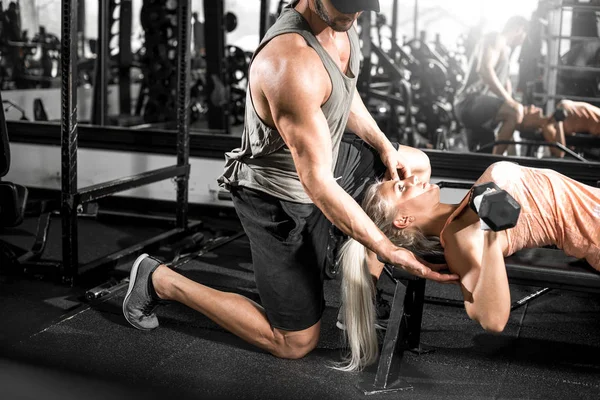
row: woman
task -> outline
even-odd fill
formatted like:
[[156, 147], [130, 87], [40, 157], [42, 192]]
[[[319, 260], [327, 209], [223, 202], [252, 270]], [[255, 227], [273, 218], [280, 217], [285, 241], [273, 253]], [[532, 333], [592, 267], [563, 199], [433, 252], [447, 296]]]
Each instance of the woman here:
[[[555, 245], [571, 256], [586, 259], [591, 266], [600, 271], [600, 189], [582, 184], [552, 170], [527, 168], [508, 162], [498, 162], [490, 166], [476, 183], [494, 182], [513, 196], [522, 205], [518, 223], [513, 229], [497, 232], [481, 229], [479, 217], [468, 205], [468, 194], [459, 205], [441, 204], [439, 188], [416, 176], [399, 181], [385, 181], [374, 184], [367, 190], [363, 203], [364, 210], [396, 245], [403, 246], [418, 254], [443, 252], [450, 271], [459, 275], [466, 313], [488, 331], [499, 332], [503, 330], [509, 317], [511, 303], [508, 280], [504, 263], [504, 258], [523, 248]], [[342, 298], [350, 355], [341, 369], [350, 370], [359, 369], [375, 361], [377, 357], [377, 339], [371, 327], [374, 320], [372, 307], [373, 287], [367, 266], [365, 248], [359, 243], [349, 239], [340, 252], [342, 271]]]
[[[538, 107], [532, 106], [527, 107], [524, 111], [524, 118], [522, 123], [519, 128], [523, 130], [540, 132], [546, 141], [552, 143], [557, 142], [565, 146], [566, 142], [565, 136], [571, 136], [578, 133], [588, 134], [592, 136], [600, 136], [600, 108], [585, 102], [577, 102], [565, 99], [558, 103], [556, 109], [564, 109], [566, 117], [563, 121], [556, 121], [553, 116], [548, 116], [544, 115], [543, 110]], [[554, 147], [550, 147], [551, 154], [556, 157], [563, 158], [565, 153], [559, 149]]]

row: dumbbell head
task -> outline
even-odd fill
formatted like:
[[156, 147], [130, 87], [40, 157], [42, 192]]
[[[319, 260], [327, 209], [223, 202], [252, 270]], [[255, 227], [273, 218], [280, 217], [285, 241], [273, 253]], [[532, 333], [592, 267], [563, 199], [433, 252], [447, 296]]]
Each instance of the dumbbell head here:
[[[501, 189], [494, 182], [484, 184], [475, 186], [473, 189], [470, 204], [471, 208], [477, 213], [482, 221], [493, 231], [499, 231], [512, 228], [517, 224], [521, 209], [520, 204], [507, 192]], [[475, 203], [478, 196], [482, 196], [478, 209]]]
[[565, 109], [561, 108], [557, 108], [553, 114], [553, 119], [558, 122], [562, 122], [563, 121], [568, 117], [568, 113]]
[[480, 184], [472, 186], [471, 195], [470, 199], [469, 204], [473, 211], [478, 214], [479, 211], [475, 203], [475, 199], [483, 194], [488, 191], [501, 191], [502, 189], [497, 185], [493, 182], [489, 182]]

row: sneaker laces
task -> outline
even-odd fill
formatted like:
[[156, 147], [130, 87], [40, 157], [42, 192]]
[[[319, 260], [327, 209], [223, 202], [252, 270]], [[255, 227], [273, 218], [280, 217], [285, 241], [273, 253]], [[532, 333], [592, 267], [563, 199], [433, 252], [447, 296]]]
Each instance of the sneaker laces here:
[[146, 316], [150, 316], [159, 305], [167, 304], [168, 302], [169, 301], [158, 299], [151, 299], [153, 300], [148, 301], [141, 309], [143, 315]]

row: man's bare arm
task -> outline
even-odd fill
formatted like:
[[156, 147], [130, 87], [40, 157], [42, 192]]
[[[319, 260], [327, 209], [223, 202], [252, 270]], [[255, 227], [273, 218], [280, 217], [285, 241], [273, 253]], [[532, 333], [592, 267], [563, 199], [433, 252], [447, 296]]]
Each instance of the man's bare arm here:
[[321, 107], [323, 100], [326, 96], [324, 83], [326, 78], [315, 72], [314, 64], [321, 64], [318, 56], [310, 49], [297, 50], [283, 55], [272, 61], [274, 73], [260, 85], [269, 104], [272, 117], [278, 131], [291, 151], [301, 183], [310, 198], [337, 227], [369, 248], [379, 252], [388, 252], [391, 243], [367, 216], [359, 205], [339, 186], [332, 173], [332, 146], [329, 128]]
[[396, 248], [376, 226], [357, 203], [339, 186], [332, 173], [332, 146], [329, 128], [321, 106], [328, 93], [322, 87], [328, 87], [326, 71], [315, 71], [315, 65], [322, 65], [314, 50], [301, 48], [285, 50], [269, 60], [271, 71], [265, 71], [268, 78], [263, 80], [261, 84], [262, 91], [269, 104], [271, 114], [276, 127], [290, 150], [301, 182], [307, 194], [324, 215], [341, 230], [381, 256], [386, 260], [403, 267], [414, 274], [441, 281], [453, 280], [457, 277], [441, 275], [431, 270], [419, 262], [407, 250]]
[[510, 97], [512, 98], [513, 94], [513, 92], [512, 83], [510, 79], [507, 79], [505, 86], [505, 88]]
[[501, 38], [494, 38], [486, 41], [483, 46], [482, 53], [482, 58], [477, 71], [483, 80], [496, 95], [508, 102], [513, 101], [511, 94], [507, 90], [504, 85], [499, 79], [495, 71], [495, 67], [503, 50]]

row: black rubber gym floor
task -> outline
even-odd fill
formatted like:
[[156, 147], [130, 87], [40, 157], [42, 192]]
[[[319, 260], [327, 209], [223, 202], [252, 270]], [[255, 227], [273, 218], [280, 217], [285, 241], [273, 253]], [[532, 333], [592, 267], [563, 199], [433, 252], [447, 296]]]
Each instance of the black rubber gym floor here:
[[[120, 311], [125, 289], [93, 305], [83, 300], [84, 287], [68, 288], [30, 279], [17, 279], [0, 282], [0, 399], [129, 399], [134, 398], [257, 399], [363, 399], [367, 397], [355, 385], [363, 379], [373, 379], [373, 369], [360, 373], [342, 373], [331, 368], [343, 352], [340, 332], [335, 326], [339, 302], [339, 281], [327, 281], [325, 285], [327, 308], [323, 317], [321, 338], [317, 349], [304, 359], [294, 361], [277, 359], [246, 344], [198, 313], [176, 303], [159, 309], [160, 328], [150, 332], [137, 331], [126, 323]], [[497, 335], [486, 333], [459, 308], [426, 304], [421, 342], [435, 351], [420, 355], [405, 353], [401, 368], [393, 373], [414, 386], [410, 391], [373, 395], [367, 398], [447, 399], [600, 399], [600, 296], [554, 290], [512, 313], [506, 332]], [[241, 237], [182, 266], [181, 272], [195, 280], [220, 289], [237, 292], [259, 300], [255, 289], [247, 239]], [[119, 248], [124, 243], [152, 233], [146, 228], [116, 226], [87, 222], [82, 224], [81, 259], [90, 259]], [[458, 299], [458, 287], [428, 283], [426, 294]], [[1, 237], [21, 244], [35, 227], [25, 224], [17, 231], [8, 231]], [[47, 250], [51, 259], [59, 254], [60, 226], [56, 223]], [[209, 236], [222, 225], [229, 229], [234, 223], [216, 218], [210, 222]], [[515, 300], [535, 289], [516, 286], [511, 288]], [[380, 283], [388, 295], [394, 289], [386, 278]]]

